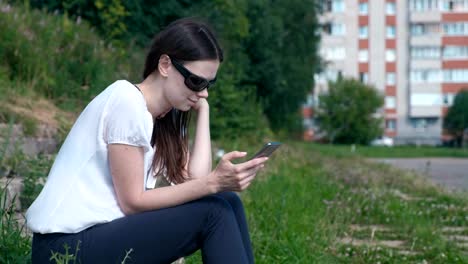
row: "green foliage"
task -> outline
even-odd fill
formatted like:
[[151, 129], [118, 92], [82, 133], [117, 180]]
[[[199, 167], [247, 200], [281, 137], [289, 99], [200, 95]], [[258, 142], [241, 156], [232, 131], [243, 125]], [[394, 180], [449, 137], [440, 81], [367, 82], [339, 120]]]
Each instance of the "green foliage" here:
[[104, 36], [110, 40], [118, 38], [126, 32], [127, 28], [123, 20], [123, 19], [130, 14], [126, 10], [121, 0], [96, 0], [95, 5], [98, 12], [99, 17], [101, 21], [101, 28], [104, 32]]
[[447, 114], [444, 120], [444, 127], [452, 134], [456, 137], [457, 145], [461, 146], [463, 136], [463, 132], [468, 128], [468, 87], [467, 90], [462, 90], [456, 94], [453, 104], [449, 109]]
[[129, 78], [130, 67], [121, 51], [101, 40], [86, 23], [70, 19], [67, 15], [57, 16], [45, 16], [43, 11], [34, 10], [21, 6], [15, 6], [2, 13], [0, 17], [1, 38], [0, 47], [0, 77], [5, 86], [19, 94], [27, 95], [38, 94], [54, 100], [62, 107], [69, 110], [76, 110], [115, 79]]
[[51, 252], [52, 256], [50, 257], [50, 261], [54, 261], [54, 263], [59, 264], [72, 264], [81, 263], [78, 261], [77, 263], [77, 258], [76, 258], [80, 249], [80, 247], [81, 241], [79, 240], [76, 245], [74, 254], [70, 251], [71, 247], [67, 244], [63, 245], [65, 252], [63, 253], [55, 252]]
[[[239, 128], [250, 127], [238, 122], [246, 121], [251, 124], [261, 120], [261, 125], [265, 124], [263, 114], [267, 115], [268, 123], [275, 131], [295, 132], [302, 129], [301, 117], [298, 110], [306, 95], [313, 88], [313, 73], [319, 70], [320, 62], [317, 52], [320, 37], [317, 33], [318, 23], [316, 16], [317, 4], [315, 0], [299, 0], [288, 1], [206, 0], [199, 1], [179, 0], [164, 0], [149, 4], [143, 1], [97, 0], [68, 0], [64, 1], [50, 0], [44, 1], [30, 0], [32, 6], [68, 14], [73, 18], [82, 17], [98, 29], [104, 39], [121, 43], [135, 42], [141, 47], [147, 47], [154, 34], [175, 19], [188, 16], [197, 16], [206, 19], [217, 30], [226, 54], [226, 66], [219, 73], [218, 89], [222, 89], [224, 93], [236, 93], [241, 90], [241, 96], [225, 95], [213, 100], [221, 112], [232, 113], [236, 110], [235, 104], [244, 105], [250, 103], [245, 109], [256, 109], [260, 107], [260, 111], [254, 111], [234, 123], [234, 129], [228, 133], [241, 135], [247, 133]], [[230, 116], [217, 116], [214, 120], [214, 128], [224, 128], [223, 124], [229, 121], [219, 119], [230, 118]], [[238, 101], [222, 101], [228, 98]], [[229, 75], [225, 79], [222, 75]]]
[[311, 91], [313, 86], [313, 73], [319, 69], [319, 58], [317, 54], [317, 48], [320, 41], [317, 33], [318, 23], [316, 15], [316, 1], [308, 0], [270, 1], [249, 1], [248, 16], [251, 25], [249, 38], [246, 43], [246, 51], [250, 60], [246, 82], [252, 83], [257, 86], [257, 92], [264, 105], [264, 111], [268, 118], [273, 129], [277, 131], [282, 129], [292, 131], [302, 128], [301, 118], [298, 110], [307, 93]]
[[23, 189], [20, 198], [21, 204], [23, 208], [28, 208], [39, 194], [44, 186], [46, 179], [53, 162], [53, 158], [43, 155], [39, 155], [35, 157], [24, 156], [20, 165], [17, 169], [18, 174], [23, 177]]
[[[71, 15], [75, 19], [79, 20], [84, 19], [88, 21], [97, 28], [101, 35], [109, 42], [117, 40], [123, 37], [127, 32], [127, 27], [124, 20], [129, 14], [124, 4], [121, 0], [69, 0], [57, 1], [53, 0], [43, 1], [31, 0], [29, 2], [32, 7], [44, 8], [52, 12], [59, 12], [62, 14]], [[15, 1], [21, 3], [24, 1]]]
[[260, 106], [255, 101], [255, 95], [253, 89], [247, 90], [238, 90], [232, 85], [225, 84], [221, 89], [217, 90], [213, 89], [210, 101], [212, 120], [210, 124], [211, 128], [211, 135], [213, 139], [222, 140], [233, 140], [237, 138], [243, 138], [248, 137], [252, 139], [260, 139], [265, 135], [270, 134], [268, 123], [262, 115]]
[[382, 119], [374, 117], [375, 112], [383, 105], [383, 98], [379, 94], [375, 88], [363, 84], [357, 80], [349, 79], [340, 79], [329, 84], [329, 92], [319, 96], [319, 104], [317, 118], [320, 123], [320, 128], [325, 132], [332, 143], [357, 144], [367, 144], [382, 133], [381, 123]]
[[[30, 249], [31, 239], [23, 233], [24, 226], [18, 223], [15, 218], [14, 207], [14, 202], [8, 207], [6, 203], [7, 199], [6, 187], [0, 186], [0, 263], [10, 264], [21, 263], [30, 263], [31, 254]], [[15, 200], [18, 197], [14, 197]]]

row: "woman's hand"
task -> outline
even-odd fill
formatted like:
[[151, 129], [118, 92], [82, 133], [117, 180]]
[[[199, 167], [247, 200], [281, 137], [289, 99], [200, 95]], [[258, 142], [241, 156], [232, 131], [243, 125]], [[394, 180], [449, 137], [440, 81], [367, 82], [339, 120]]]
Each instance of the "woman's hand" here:
[[198, 102], [192, 107], [195, 111], [199, 112], [202, 109], [208, 109], [209, 107], [208, 100], [207, 102], [206, 98], [199, 98]]
[[235, 151], [226, 154], [222, 157], [216, 168], [209, 176], [209, 181], [213, 184], [215, 188], [215, 192], [230, 191], [243, 191], [249, 186], [259, 170], [264, 167], [264, 163], [269, 159], [263, 157], [250, 160], [243, 163], [238, 164], [234, 164], [230, 161], [237, 158], [244, 157], [247, 153]]

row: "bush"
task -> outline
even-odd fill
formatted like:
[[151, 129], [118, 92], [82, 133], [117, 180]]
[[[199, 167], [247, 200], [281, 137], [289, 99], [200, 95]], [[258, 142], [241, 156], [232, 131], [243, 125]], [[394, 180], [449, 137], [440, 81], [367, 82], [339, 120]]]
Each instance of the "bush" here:
[[18, 6], [11, 7], [0, 3], [2, 15], [0, 17], [1, 38], [0, 47], [0, 82], [11, 89], [14, 87], [16, 93], [25, 94], [40, 94], [59, 103], [65, 108], [76, 110], [76, 106], [80, 106], [81, 101], [87, 101], [116, 79], [130, 78], [131, 70], [135, 63], [130, 63], [125, 49], [115, 47], [102, 41], [90, 26], [83, 21], [70, 19], [67, 15], [45, 15], [44, 11], [32, 10], [28, 7]]
[[319, 95], [319, 104], [317, 118], [320, 123], [320, 129], [325, 132], [332, 143], [356, 144], [367, 144], [373, 139], [382, 134], [382, 122], [381, 118], [376, 118], [374, 115], [379, 108], [383, 105], [383, 97], [378, 93], [376, 89], [353, 79], [339, 79], [335, 82], [330, 82], [328, 94]]

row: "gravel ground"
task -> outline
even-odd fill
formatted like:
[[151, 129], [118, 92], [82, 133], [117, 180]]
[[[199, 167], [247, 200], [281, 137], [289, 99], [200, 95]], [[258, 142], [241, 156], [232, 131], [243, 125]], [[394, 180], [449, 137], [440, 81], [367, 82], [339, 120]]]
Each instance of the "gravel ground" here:
[[423, 175], [431, 179], [434, 183], [439, 184], [453, 190], [461, 190], [468, 191], [468, 159], [454, 158], [386, 158], [382, 159], [371, 159], [373, 160], [390, 164], [403, 169], [415, 170], [419, 172]]

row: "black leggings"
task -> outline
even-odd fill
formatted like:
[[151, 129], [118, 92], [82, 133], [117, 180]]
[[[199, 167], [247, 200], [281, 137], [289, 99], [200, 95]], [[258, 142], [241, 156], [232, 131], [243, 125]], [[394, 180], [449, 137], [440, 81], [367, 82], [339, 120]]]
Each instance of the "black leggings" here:
[[126, 216], [104, 224], [99, 224], [75, 234], [56, 233], [46, 234], [33, 234], [32, 259], [32, 264], [50, 263], [51, 252], [65, 253], [64, 244], [69, 247], [69, 254], [74, 254], [79, 243], [79, 249], [76, 263], [121, 263], [125, 257], [127, 252], [131, 252], [125, 263], [170, 263], [181, 257], [190, 255], [200, 248], [202, 253], [203, 263], [233, 263], [237, 264], [254, 263], [250, 240], [242, 202], [236, 193], [227, 192], [209, 196], [178, 206]]

